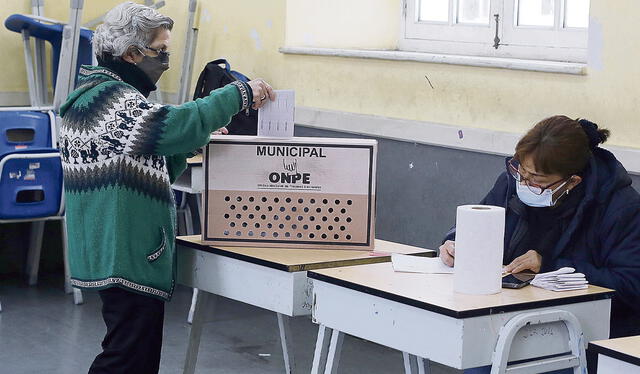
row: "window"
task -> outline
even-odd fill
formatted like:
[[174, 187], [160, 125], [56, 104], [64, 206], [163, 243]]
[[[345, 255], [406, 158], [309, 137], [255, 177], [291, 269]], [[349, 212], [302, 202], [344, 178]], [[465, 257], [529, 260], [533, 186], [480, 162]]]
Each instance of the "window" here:
[[585, 62], [587, 53], [587, 29], [589, 21], [589, 0], [404, 0], [403, 29], [399, 47], [403, 50], [450, 54], [502, 57], [575, 62]]

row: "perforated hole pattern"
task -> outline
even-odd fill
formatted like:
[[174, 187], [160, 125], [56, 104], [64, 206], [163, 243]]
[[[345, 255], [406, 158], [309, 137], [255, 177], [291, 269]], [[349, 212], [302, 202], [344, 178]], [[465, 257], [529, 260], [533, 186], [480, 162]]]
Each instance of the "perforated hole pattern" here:
[[211, 239], [239, 239], [250, 241], [317, 242], [343, 244], [356, 244], [366, 242], [368, 219], [368, 200], [366, 196], [348, 195], [299, 194], [295, 196], [288, 194], [272, 192], [267, 193], [228, 191], [209, 191], [208, 234]]

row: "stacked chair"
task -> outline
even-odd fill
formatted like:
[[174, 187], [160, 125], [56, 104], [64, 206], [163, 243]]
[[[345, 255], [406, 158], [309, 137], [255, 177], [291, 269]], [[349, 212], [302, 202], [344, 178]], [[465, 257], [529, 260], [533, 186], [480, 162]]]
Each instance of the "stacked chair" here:
[[[31, 107], [0, 107], [0, 223], [17, 222], [31, 222], [31, 232], [26, 267], [29, 285], [36, 285], [45, 221], [60, 220], [65, 273], [65, 292], [74, 294], [74, 304], [83, 303], [81, 290], [71, 288], [67, 252], [66, 220], [64, 214], [64, 198], [61, 160], [57, 142], [59, 118], [56, 114], [57, 109], [74, 87], [79, 65], [92, 63], [91, 31], [80, 27], [83, 0], [70, 0], [71, 8], [69, 25], [43, 17], [44, 0], [32, 0], [33, 15], [11, 15], [5, 21], [5, 27], [22, 35], [25, 49], [25, 60]], [[52, 46], [51, 75], [54, 89], [53, 105], [49, 104], [47, 74], [44, 45], [46, 41]], [[31, 38], [35, 39], [35, 54], [31, 47]]]
[[[45, 220], [62, 220], [63, 242], [66, 276], [68, 281], [68, 270], [66, 259], [66, 243], [62, 179], [62, 170], [59, 152], [56, 148], [55, 137], [55, 117], [52, 111], [0, 111], [0, 223], [15, 222], [32, 222], [26, 270], [29, 285], [37, 284], [37, 279]], [[77, 303], [82, 302], [80, 293], [76, 298]], [[71, 290], [67, 283], [67, 289]]]
[[7, 220], [18, 220], [41, 219], [46, 217], [61, 216], [63, 212], [62, 185], [62, 171], [59, 152], [56, 148], [55, 137], [55, 117], [51, 111], [40, 112], [34, 111], [1, 111], [0, 116], [0, 219]]
[[[96, 18], [81, 26], [82, 11], [85, 0], [69, 0], [70, 10], [69, 23], [62, 22], [44, 17], [44, 0], [31, 0], [32, 15], [13, 14], [5, 20], [5, 28], [22, 35], [30, 101], [30, 107], [0, 107], [0, 223], [15, 222], [32, 222], [26, 270], [29, 285], [36, 284], [45, 222], [49, 220], [61, 220], [65, 273], [65, 292], [74, 294], [74, 304], [81, 304], [83, 300], [81, 290], [71, 288], [67, 252], [67, 238], [61, 161], [57, 142], [60, 119], [57, 113], [60, 106], [74, 88], [79, 66], [96, 64], [91, 45], [92, 30], [88, 29], [103, 22], [104, 15]], [[52, 104], [49, 99], [46, 63], [45, 42], [51, 46], [51, 60], [50, 64], [51, 82], [54, 92]], [[164, 1], [145, 0], [145, 4], [157, 9], [165, 5]], [[32, 37], [34, 46], [33, 51], [31, 45]], [[189, 211], [183, 204], [181, 208]]]
[[[56, 87], [58, 76], [58, 66], [61, 60], [62, 47], [65, 24], [61, 22], [43, 17], [29, 15], [15, 14], [8, 17], [5, 21], [5, 26], [8, 30], [22, 34], [24, 43], [31, 37], [38, 41], [47, 41], [51, 47], [51, 71], [55, 73], [51, 75], [52, 83], [52, 87]], [[77, 48], [77, 68], [81, 65], [92, 65], [91, 30], [82, 28], [79, 33], [79, 40]], [[41, 83], [47, 78], [40, 76], [44, 70], [37, 66], [33, 74], [27, 71], [27, 77], [29, 80], [33, 79], [35, 84], [36, 90], [41, 87], [47, 87]], [[25, 46], [25, 56], [28, 60], [30, 53], [30, 47]], [[42, 102], [34, 102], [32, 98], [32, 105], [42, 105]], [[75, 85], [75, 74], [74, 76], [73, 85]]]

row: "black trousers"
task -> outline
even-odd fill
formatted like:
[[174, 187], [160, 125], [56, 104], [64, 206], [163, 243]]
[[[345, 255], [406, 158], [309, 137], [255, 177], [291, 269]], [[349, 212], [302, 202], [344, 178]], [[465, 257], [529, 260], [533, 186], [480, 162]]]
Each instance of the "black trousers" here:
[[107, 332], [102, 343], [103, 352], [97, 356], [89, 370], [89, 374], [157, 374], [159, 370], [163, 332], [164, 308], [165, 302], [149, 296], [142, 295], [116, 287], [98, 291], [103, 302], [102, 313]]

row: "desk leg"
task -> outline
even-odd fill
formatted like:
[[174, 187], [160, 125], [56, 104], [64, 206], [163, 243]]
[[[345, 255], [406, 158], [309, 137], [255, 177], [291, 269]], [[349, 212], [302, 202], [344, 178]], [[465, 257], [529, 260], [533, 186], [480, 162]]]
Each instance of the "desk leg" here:
[[403, 352], [403, 358], [405, 374], [412, 374], [416, 373], [421, 374], [430, 374], [430, 361], [417, 356], [413, 355]]
[[[186, 192], [183, 199], [185, 203], [185, 212], [184, 216], [187, 235], [194, 235], [195, 232], [193, 226], [193, 219], [190, 206], [187, 200], [187, 196]], [[198, 289], [194, 288], [193, 290], [191, 306], [188, 314], [187, 323], [192, 324], [195, 307], [198, 297]], [[199, 194], [196, 194], [197, 204], [197, 212], [198, 218], [201, 222], [201, 212]]]
[[61, 232], [63, 255], [65, 281], [64, 284], [65, 293], [69, 294], [73, 292], [73, 288], [70, 282], [70, 271], [68, 253], [68, 242], [66, 222], [66, 217], [63, 217], [60, 222], [61, 228]]
[[203, 194], [199, 193], [194, 195], [196, 195], [197, 207], [196, 206], [197, 211], [197, 214], [201, 231], [204, 229], [202, 224], [203, 222], [202, 202], [202, 195]]
[[197, 300], [194, 312], [193, 321], [190, 332], [188, 346], [184, 366], [183, 374], [193, 374], [195, 370], [200, 342], [204, 322], [207, 314], [210, 310], [211, 307], [215, 306], [215, 296], [207, 292], [201, 291]]
[[331, 340], [330, 344], [327, 358], [327, 362], [324, 374], [337, 374], [338, 367], [344, 338], [344, 333], [338, 330], [334, 329], [331, 336]]
[[195, 310], [195, 308], [198, 298], [198, 292], [199, 292], [198, 288], [194, 288], [193, 291], [192, 295], [192, 299], [190, 307], [188, 314], [187, 322], [188, 324], [192, 324]]
[[315, 348], [313, 361], [312, 365], [311, 374], [321, 374], [321, 368], [325, 368], [326, 364], [326, 355], [328, 351], [328, 347], [330, 342], [329, 338], [328, 338], [332, 331], [332, 330], [321, 324], [320, 323], [318, 330], [318, 335]]
[[279, 326], [280, 337], [282, 348], [286, 374], [291, 374], [296, 371], [295, 366], [295, 360], [293, 347], [292, 340], [293, 334], [292, 336], [290, 325], [290, 317], [282, 314], [281, 313], [277, 313], [278, 324]]
[[35, 221], [31, 223], [31, 229], [27, 259], [27, 269], [28, 284], [32, 286], [37, 284], [38, 276], [39, 264], [41, 252], [45, 221]]
[[74, 304], [76, 305], [80, 305], [84, 303], [83, 298], [82, 290], [75, 288], [72, 290], [73, 294]]
[[430, 362], [429, 360], [426, 360], [421, 357], [415, 356], [417, 364], [418, 372], [418, 374], [429, 374], [431, 373]]
[[[187, 203], [184, 209], [184, 222], [185, 228], [187, 235], [194, 235], [193, 219], [191, 211], [191, 209], [188, 203]], [[187, 196], [185, 192], [185, 196], [184, 199], [187, 199]]]
[[405, 374], [413, 374], [415, 371], [413, 366], [412, 368], [412, 361], [413, 355], [411, 355], [406, 352], [402, 352], [403, 357], [404, 369]]

